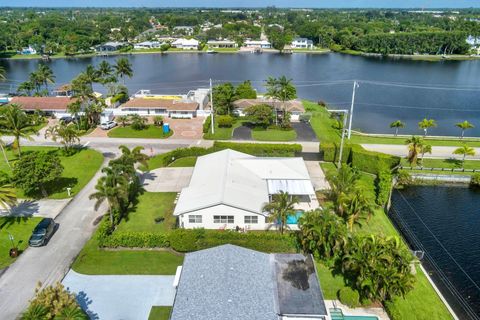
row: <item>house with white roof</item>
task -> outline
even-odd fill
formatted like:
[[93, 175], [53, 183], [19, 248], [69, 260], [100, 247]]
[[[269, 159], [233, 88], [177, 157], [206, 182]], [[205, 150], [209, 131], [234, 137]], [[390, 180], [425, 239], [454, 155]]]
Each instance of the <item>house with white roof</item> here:
[[138, 49], [136, 50], [143, 49], [147, 49], [158, 48], [164, 43], [160, 43], [159, 41], [146, 41], [142, 42], [134, 44], [134, 49]]
[[185, 50], [198, 50], [199, 45], [199, 41], [195, 39], [190, 39], [180, 38], [171, 43], [171, 45], [172, 47]]
[[273, 226], [269, 219], [269, 214], [263, 211], [263, 207], [272, 200], [272, 196], [282, 191], [298, 198], [299, 202], [296, 206], [297, 212], [288, 221], [292, 228], [297, 228], [297, 217], [303, 210], [312, 210], [319, 207], [308, 171], [302, 158], [289, 158], [257, 157], [229, 149], [202, 156], [198, 158], [188, 187], [182, 189], [173, 214], [178, 218], [180, 228], [228, 229], [244, 228], [246, 230], [264, 230]]
[[307, 49], [312, 50], [313, 48], [313, 41], [306, 38], [296, 38], [292, 41], [291, 46], [294, 49]]
[[213, 48], [235, 48], [238, 46], [236, 42], [231, 40], [209, 40], [207, 43], [208, 47]]
[[246, 48], [255, 49], [271, 49], [272, 47], [271, 43], [269, 41], [265, 40], [246, 40], [244, 44], [244, 45]]

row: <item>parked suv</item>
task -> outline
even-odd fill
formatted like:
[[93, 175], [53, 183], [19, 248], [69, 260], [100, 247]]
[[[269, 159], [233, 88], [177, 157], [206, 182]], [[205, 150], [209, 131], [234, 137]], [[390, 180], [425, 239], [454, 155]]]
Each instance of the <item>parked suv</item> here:
[[48, 241], [48, 240], [52, 235], [55, 229], [56, 224], [52, 218], [43, 218], [35, 228], [33, 231], [31, 236], [29, 240], [29, 245], [33, 247], [37, 247], [45, 245]]
[[113, 121], [109, 121], [107, 122], [101, 123], [100, 127], [104, 130], [108, 130], [115, 127], [117, 124], [117, 123]]

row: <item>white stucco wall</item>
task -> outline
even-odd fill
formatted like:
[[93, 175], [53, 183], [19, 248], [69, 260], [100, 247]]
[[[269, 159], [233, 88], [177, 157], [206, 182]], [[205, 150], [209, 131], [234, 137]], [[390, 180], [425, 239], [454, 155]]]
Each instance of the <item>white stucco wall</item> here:
[[[196, 228], [215, 229], [223, 228], [226, 224], [226, 229], [234, 229], [237, 227], [244, 228], [248, 225], [247, 229], [252, 230], [265, 230], [268, 225], [265, 221], [265, 217], [264, 216], [240, 209], [227, 206], [223, 204], [184, 214], [179, 216], [179, 226], [188, 229]], [[230, 216], [234, 216], [234, 223], [214, 223], [214, 215]], [[258, 224], [244, 224], [244, 216], [254, 216], [258, 216]], [[202, 215], [202, 223], [190, 223], [188, 215]]]

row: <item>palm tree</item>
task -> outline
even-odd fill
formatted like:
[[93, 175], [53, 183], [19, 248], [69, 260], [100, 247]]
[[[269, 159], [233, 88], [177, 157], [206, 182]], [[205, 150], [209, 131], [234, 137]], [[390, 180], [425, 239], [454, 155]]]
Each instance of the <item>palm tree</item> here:
[[350, 193], [346, 195], [341, 198], [342, 214], [343, 217], [346, 222], [350, 232], [352, 232], [354, 224], [359, 224], [359, 220], [365, 218], [369, 219], [373, 213], [375, 208], [375, 203], [370, 193], [365, 190], [365, 188], [357, 184]]
[[336, 171], [332, 174], [330, 174], [328, 178], [330, 185], [329, 199], [333, 202], [334, 209], [341, 217], [343, 209], [341, 201], [347, 194], [351, 193], [356, 184], [359, 179], [359, 174], [355, 170], [348, 166], [341, 166], [338, 171]]
[[418, 123], [419, 128], [424, 130], [424, 137], [426, 137], [428, 132], [428, 129], [437, 126], [436, 122], [434, 119], [430, 119], [424, 118], [423, 120]]
[[85, 71], [82, 73], [84, 77], [83, 77], [86, 82], [90, 85], [90, 88], [93, 92], [93, 83], [98, 82], [99, 78], [99, 73], [92, 65], [88, 65]]
[[45, 132], [45, 138], [51, 137], [55, 143], [59, 138], [64, 146], [66, 152], [68, 152], [72, 146], [80, 141], [79, 135], [78, 131], [73, 124], [60, 123], [60, 124], [53, 126], [49, 127]]
[[108, 61], [104, 60], [98, 65], [98, 76], [103, 84], [106, 84], [110, 82], [115, 82], [114, 73], [114, 71], [112, 67], [109, 63]]
[[77, 99], [79, 100], [74, 100], [74, 101], [68, 104], [67, 108], [68, 112], [72, 115], [73, 118], [77, 120], [77, 128], [79, 131], [80, 127], [80, 121], [78, 121], [78, 115], [82, 108], [82, 104], [81, 100]]
[[129, 117], [125, 115], [121, 115], [123, 116], [119, 116], [114, 119], [122, 125], [122, 127], [125, 127], [129, 120]]
[[466, 156], [474, 156], [476, 153], [474, 148], [466, 145], [461, 146], [463, 147], [458, 148], [453, 151], [453, 154], [457, 155], [461, 155], [463, 156], [462, 161], [462, 169], [464, 168], [464, 164], [465, 162]]
[[89, 198], [96, 200], [95, 207], [96, 211], [104, 201], [107, 201], [108, 207], [107, 213], [109, 214], [111, 226], [114, 227], [114, 212], [119, 211], [122, 207], [123, 203], [127, 197], [126, 191], [127, 183], [126, 179], [122, 175], [117, 176], [110, 171], [106, 170], [111, 168], [105, 168], [101, 171], [107, 172], [107, 176], [103, 176], [99, 179], [95, 188], [96, 192], [90, 195]]
[[125, 161], [133, 166], [138, 163], [144, 166], [144, 167], [148, 167], [148, 162], [149, 156], [141, 152], [145, 149], [144, 148], [143, 146], [139, 146], [132, 148], [134, 149], [130, 149], [126, 146], [122, 145], [118, 147], [121, 150], [122, 154], [121, 158], [125, 159]]
[[22, 314], [20, 319], [23, 320], [32, 320], [47, 319], [47, 315], [49, 314], [49, 310], [44, 306], [40, 304], [34, 303], [36, 304], [31, 304], [26, 311]]
[[413, 136], [405, 141], [408, 146], [408, 150], [409, 152], [407, 158], [409, 162], [412, 166], [416, 166], [418, 159], [418, 155], [422, 152], [423, 140], [419, 137]]
[[288, 192], [279, 191], [281, 192], [272, 196], [272, 201], [263, 207], [263, 211], [269, 214], [268, 218], [270, 222], [272, 222], [279, 226], [280, 233], [283, 234], [284, 230], [287, 225], [287, 220], [288, 216], [294, 212], [294, 205], [298, 203], [297, 197], [289, 195]]
[[432, 152], [432, 146], [429, 144], [423, 144], [420, 146], [421, 150], [421, 160], [422, 166], [423, 168], [424, 158], [425, 153], [427, 153], [431, 154]]
[[2, 66], [0, 66], [0, 80], [6, 80], [6, 71], [4, 67]]
[[405, 125], [401, 120], [397, 120], [395, 121], [390, 124], [390, 128], [394, 128], [395, 130], [395, 136], [399, 135], [398, 134], [399, 128], [404, 128], [405, 126]]
[[54, 320], [87, 320], [89, 319], [85, 313], [77, 306], [73, 305], [71, 306], [67, 306], [65, 307], [61, 310], [59, 315], [56, 315]]
[[55, 76], [51, 68], [48, 66], [44, 64], [43, 64], [41, 65], [40, 65], [37, 71], [37, 75], [40, 80], [42, 81], [44, 86], [48, 93], [48, 83], [52, 83], [52, 85], [55, 81]]
[[13, 206], [17, 203], [17, 199], [16, 190], [14, 186], [10, 184], [2, 184], [4, 185], [0, 185], [0, 206], [4, 208], [4, 209], [8, 209]]
[[21, 82], [17, 89], [17, 92], [23, 95], [30, 96], [32, 95], [32, 91], [36, 89], [35, 88], [34, 84], [30, 81]]
[[19, 106], [14, 104], [12, 104], [1, 109], [0, 118], [0, 126], [1, 124], [0, 133], [14, 136], [13, 148], [18, 150], [19, 157], [21, 156], [20, 137], [28, 140], [33, 140], [31, 136], [37, 133], [34, 127], [29, 118], [23, 110], [21, 110]]
[[44, 80], [41, 74], [37, 71], [34, 72], [30, 73], [28, 82], [29, 81], [31, 83], [35, 91], [36, 96], [37, 95], [40, 95], [40, 89], [44, 82]]
[[287, 125], [286, 121], [287, 117], [286, 105], [285, 102], [296, 98], [297, 97], [296, 93], [296, 89], [292, 83], [292, 79], [288, 79], [284, 76], [277, 78], [269, 77], [266, 81], [266, 87], [267, 91], [266, 96], [272, 98], [279, 100], [282, 104], [283, 116], [283, 124]]
[[462, 140], [464, 138], [464, 134], [467, 129], [474, 128], [474, 125], [467, 121], [463, 121], [463, 122], [456, 123], [455, 126], [461, 129], [461, 136]]
[[121, 58], [116, 61], [116, 63], [114, 67], [117, 77], [118, 76], [123, 80], [123, 84], [125, 84], [125, 78], [126, 76], [130, 78], [133, 76], [133, 72], [131, 63], [130, 62], [127, 58]]

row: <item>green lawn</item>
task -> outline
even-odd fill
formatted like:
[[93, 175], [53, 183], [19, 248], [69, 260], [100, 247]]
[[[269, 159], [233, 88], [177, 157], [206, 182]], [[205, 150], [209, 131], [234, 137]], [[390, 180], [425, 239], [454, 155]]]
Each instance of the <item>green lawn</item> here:
[[170, 313], [172, 309], [172, 307], [166, 306], [153, 306], [150, 312], [148, 320], [169, 320], [170, 316]]
[[[137, 205], [128, 213], [128, 220], [122, 222], [118, 225], [117, 230], [122, 231], [130, 231], [139, 232], [143, 231], [150, 232], [164, 232], [175, 226], [175, 218], [173, 217], [174, 201], [177, 193], [158, 193], [146, 192], [139, 196]], [[162, 223], [156, 223], [154, 219], [160, 217], [166, 218]]]
[[[49, 147], [22, 147], [21, 149], [23, 154], [34, 151], [58, 152], [64, 169], [60, 178], [46, 187], [50, 199], [59, 199], [68, 198], [66, 188], [71, 187], [72, 196], [80, 191], [93, 177], [100, 167], [103, 161], [103, 157], [101, 153], [91, 149], [83, 149], [71, 156], [64, 156], [61, 152], [61, 148]], [[0, 170], [11, 174], [11, 170], [4, 159], [3, 154], [0, 157]], [[12, 167], [17, 159], [18, 159], [12, 150], [7, 150], [6, 153]], [[18, 190], [18, 198], [25, 198], [25, 196], [21, 190]]]
[[316, 103], [307, 100], [303, 100], [303, 104], [306, 112], [312, 113], [310, 123], [320, 142], [321, 141], [330, 141], [335, 142], [340, 140], [340, 134], [338, 130], [334, 126], [338, 122], [330, 117], [331, 114], [324, 107], [320, 106]]
[[[405, 145], [405, 140], [409, 137], [379, 136], [369, 136], [356, 134], [352, 134], [351, 142], [359, 144], [386, 144]], [[427, 135], [426, 141], [433, 146], [461, 146], [465, 144], [469, 146], [476, 147], [480, 147], [480, 139], [461, 139], [457, 137], [451, 137], [442, 139], [434, 138], [429, 138]]]
[[144, 250], [107, 250], [99, 249], [95, 233], [84, 247], [72, 265], [72, 269], [78, 273], [94, 275], [124, 275], [128, 274], [141, 275], [174, 275], [177, 267], [183, 263], [183, 257], [166, 251]]
[[207, 140], [229, 140], [232, 138], [233, 130], [238, 127], [242, 125], [242, 121], [236, 121], [231, 128], [219, 128], [217, 122], [215, 122], [215, 127], [214, 134], [211, 133], [211, 128], [208, 133], [204, 133], [203, 138]]
[[173, 162], [168, 166], [170, 167], [194, 167], [196, 163], [197, 159], [197, 157], [195, 156], [190, 156], [192, 157], [187, 157], [178, 159]]
[[252, 130], [251, 133], [252, 137], [254, 140], [263, 141], [293, 141], [296, 139], [297, 135], [295, 131], [296, 130], [284, 130], [272, 129], [268, 129], [266, 130]]
[[28, 246], [28, 240], [33, 230], [42, 218], [35, 217], [27, 218], [0, 217], [0, 269], [3, 269], [15, 261], [15, 259], [10, 258], [9, 251], [11, 248], [11, 243], [9, 239], [9, 232], [14, 238], [14, 243], [22, 253]]
[[[434, 168], [447, 168], [451, 169], [454, 168], [458, 168], [458, 169], [462, 168], [462, 161], [454, 159], [423, 159], [423, 167]], [[464, 169], [480, 169], [480, 161], [474, 160], [466, 160], [464, 164]], [[406, 159], [402, 159], [401, 164], [406, 167], [410, 167], [410, 163]]]
[[164, 139], [169, 137], [174, 133], [172, 129], [168, 134], [164, 134], [162, 128], [151, 125], [148, 125], [146, 129], [142, 130], [135, 130], [130, 127], [132, 126], [128, 126], [122, 127], [120, 126], [115, 128], [108, 132], [108, 136], [112, 138], [143, 138], [160, 139]]

